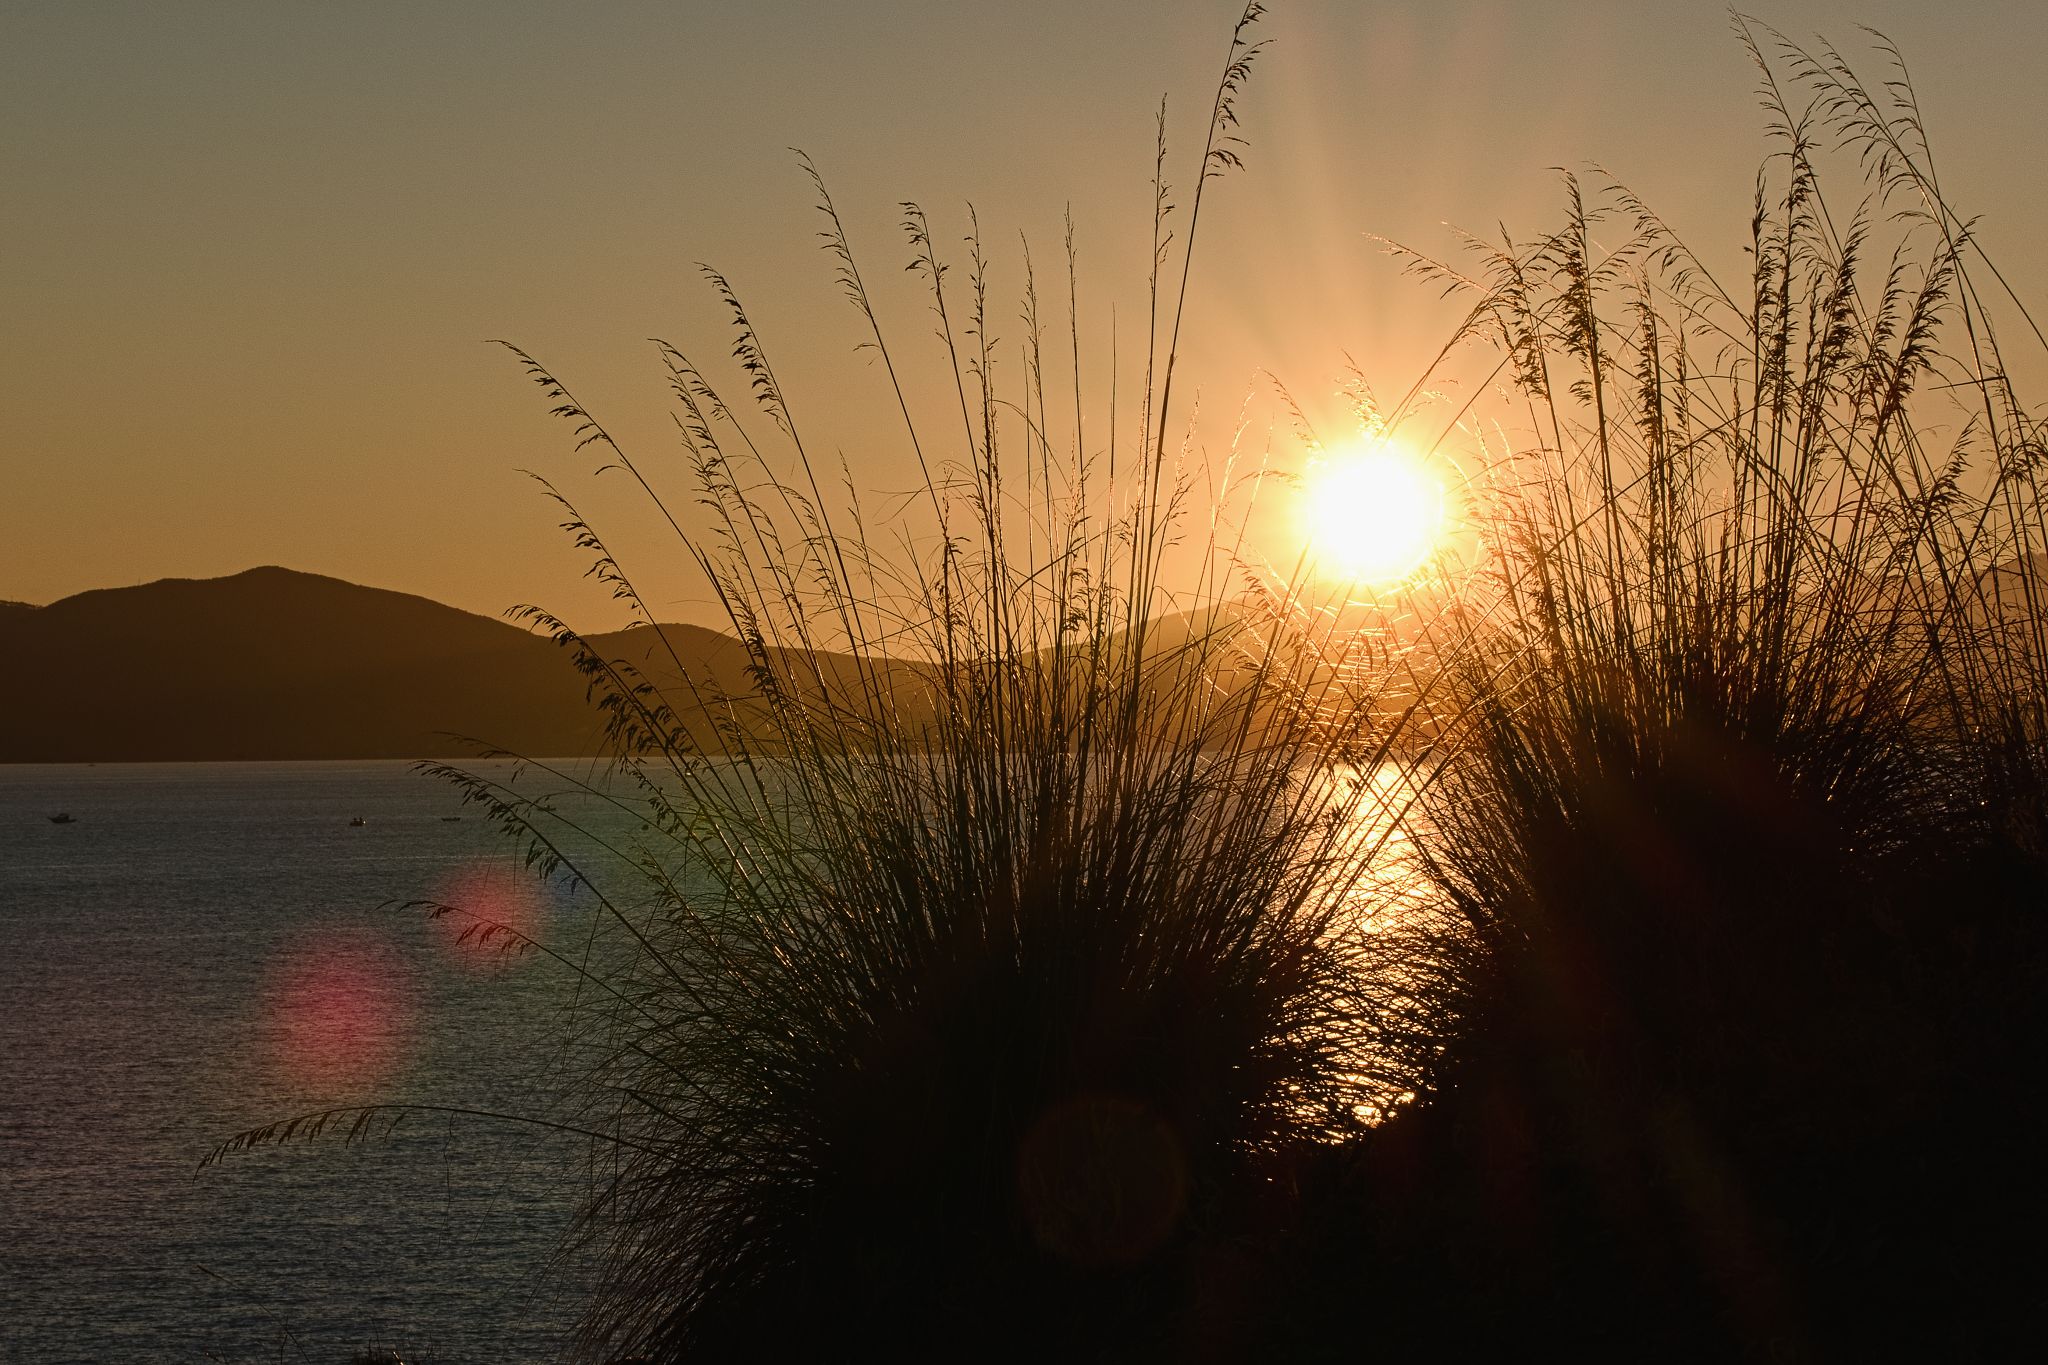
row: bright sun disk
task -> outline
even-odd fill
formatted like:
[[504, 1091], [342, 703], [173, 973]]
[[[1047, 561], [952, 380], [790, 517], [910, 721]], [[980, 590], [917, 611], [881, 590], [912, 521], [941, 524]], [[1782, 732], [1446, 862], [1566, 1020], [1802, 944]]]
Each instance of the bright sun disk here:
[[1308, 491], [1308, 532], [1317, 564], [1324, 573], [1363, 582], [1389, 582], [1410, 575], [1429, 557], [1442, 533], [1445, 513], [1443, 488], [1417, 460], [1396, 448], [1382, 447], [1332, 456], [1310, 476]]

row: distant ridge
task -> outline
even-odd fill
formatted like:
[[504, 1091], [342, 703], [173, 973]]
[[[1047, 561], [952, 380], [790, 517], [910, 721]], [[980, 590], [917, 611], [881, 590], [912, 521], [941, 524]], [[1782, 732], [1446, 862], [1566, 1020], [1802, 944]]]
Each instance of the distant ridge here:
[[[599, 752], [603, 724], [566, 652], [522, 628], [411, 595], [271, 566], [216, 579], [168, 579], [131, 587], [87, 591], [43, 606], [0, 604], [0, 762], [391, 758], [447, 757], [474, 752], [450, 733], [534, 756]], [[738, 643], [702, 627], [664, 627], [676, 647], [707, 654]], [[592, 637], [600, 650], [643, 654], [650, 637], [638, 630]]]
[[[478, 743], [530, 756], [583, 756], [605, 751], [605, 719], [568, 653], [546, 636], [421, 597], [273, 566], [213, 579], [165, 579], [143, 585], [87, 591], [43, 606], [0, 605], [0, 763], [434, 758], [472, 755]], [[692, 705], [699, 700], [736, 699], [715, 709], [716, 723], [770, 732], [747, 698], [756, 690], [746, 648], [737, 638], [702, 626], [661, 623], [590, 635], [586, 641], [603, 659], [624, 661], [660, 688], [693, 739], [712, 744], [714, 713]], [[900, 718], [929, 714], [928, 688], [913, 665], [901, 660], [873, 659], [864, 675], [849, 654], [769, 651], [777, 671], [803, 687], [819, 677], [833, 690], [878, 686]], [[1158, 623], [1159, 638], [1185, 639], [1191, 623], [1176, 616]], [[679, 684], [678, 664], [700, 692]]]
[[[543, 635], [421, 597], [268, 565], [216, 579], [167, 579], [136, 586], [88, 591], [42, 606], [0, 600], [0, 763], [412, 758], [460, 757], [476, 752], [470, 740], [530, 756], [573, 756], [604, 751], [605, 721], [568, 654]], [[624, 660], [660, 686], [698, 741], [710, 740], [708, 714], [688, 711], [692, 693], [675, 685], [678, 661], [708, 694], [742, 698], [753, 690], [745, 648], [736, 638], [702, 626], [662, 624], [591, 635], [588, 642], [603, 658]], [[906, 719], [930, 707], [928, 688], [909, 662], [881, 659], [866, 674]], [[2009, 611], [2023, 609], [2020, 583], [2048, 581], [2048, 556], [1990, 571], [1985, 596]], [[857, 675], [849, 655], [790, 659], [785, 675], [851, 687]], [[1193, 616], [1172, 616], [1151, 626], [1153, 648], [1171, 648], [1201, 626]], [[719, 713], [723, 723], [749, 724], [743, 707]]]

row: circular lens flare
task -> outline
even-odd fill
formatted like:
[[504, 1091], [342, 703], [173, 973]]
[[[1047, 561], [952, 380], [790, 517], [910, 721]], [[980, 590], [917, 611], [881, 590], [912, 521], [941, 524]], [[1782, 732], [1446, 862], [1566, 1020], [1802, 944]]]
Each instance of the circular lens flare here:
[[502, 861], [479, 860], [462, 866], [443, 882], [434, 899], [449, 908], [437, 918], [448, 953], [471, 970], [495, 971], [525, 959], [527, 945], [539, 939], [543, 929], [545, 893], [542, 884], [525, 869]]
[[380, 941], [365, 934], [337, 931], [310, 936], [291, 946], [272, 965], [265, 999], [274, 1059], [281, 1071], [297, 1083], [328, 1092], [373, 1088], [397, 1069], [410, 1049], [414, 1013], [409, 974], [395, 953]]
[[1444, 530], [1445, 501], [1443, 488], [1422, 463], [1394, 446], [1384, 445], [1333, 455], [1311, 473], [1308, 491], [1308, 532], [1318, 566], [1324, 574], [1369, 583], [1393, 582], [1416, 572], [1435, 550]]

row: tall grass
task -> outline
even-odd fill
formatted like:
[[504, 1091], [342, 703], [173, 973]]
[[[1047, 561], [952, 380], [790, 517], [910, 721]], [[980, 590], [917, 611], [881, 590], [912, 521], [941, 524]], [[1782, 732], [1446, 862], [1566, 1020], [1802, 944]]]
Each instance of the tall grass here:
[[[814, 170], [828, 258], [900, 409], [902, 447], [923, 475], [916, 509], [878, 529], [845, 471], [822, 468], [754, 323], [723, 276], [707, 275], [734, 328], [732, 383], [663, 344], [685, 460], [710, 530], [670, 519], [745, 653], [746, 687], [722, 687], [651, 625], [637, 658], [605, 658], [562, 620], [529, 612], [572, 653], [609, 717], [615, 769], [604, 792], [635, 820], [611, 872], [575, 860], [548, 810], [484, 774], [441, 768], [554, 868], [567, 862], [590, 886], [626, 954], [590, 975], [598, 1053], [574, 1127], [600, 1135], [601, 1171], [583, 1226], [603, 1268], [584, 1328], [592, 1356], [788, 1358], [797, 1352], [1121, 1356], [1227, 1350], [1253, 1247], [1287, 1218], [1283, 1173], [1302, 1147], [1359, 1130], [1386, 1101], [1351, 946], [1385, 787], [1367, 779], [1392, 752], [1393, 728], [1355, 699], [1374, 643], [1254, 572], [1234, 529], [1262, 479], [1255, 459], [1197, 457], [1176, 390], [1177, 350], [1204, 197], [1239, 162], [1238, 101], [1258, 52], [1254, 3], [1233, 32], [1185, 220], [1175, 219], [1161, 114], [1142, 390], [1099, 436], [1083, 428], [1111, 375], [1090, 392], [1070, 228], [1063, 319], [1049, 320], [1027, 257], [1021, 349], [999, 352], [979, 231], [960, 270], [917, 205], [903, 209], [908, 255], [937, 319], [950, 412], [922, 414], [837, 210]], [[549, 369], [516, 353], [561, 418], [666, 511], [654, 478]], [[566, 500], [566, 525], [620, 597], [649, 618], [635, 579]]]
[[[1270, 471], [1242, 451], [1205, 461], [1176, 402], [1177, 349], [1204, 194], [1238, 163], [1237, 103], [1258, 51], [1253, 3], [1233, 33], [1186, 219], [1176, 230], [1161, 117], [1140, 394], [1094, 426], [1115, 375], [1088, 380], [1073, 231], [1050, 309], [1026, 258], [1020, 347], [999, 348], [979, 228], [952, 263], [922, 209], [904, 206], [907, 254], [937, 320], [946, 410], [930, 414], [816, 170], [827, 258], [897, 407], [917, 504], [873, 519], [848, 470], [824, 467], [736, 291], [707, 273], [734, 330], [729, 379], [661, 345], [698, 512], [669, 518], [744, 655], [744, 686], [650, 623], [630, 657], [605, 657], [560, 619], [528, 612], [570, 652], [608, 716], [613, 770], [586, 791], [630, 826], [621, 838], [482, 772], [435, 768], [596, 899], [610, 946], [554, 958], [584, 979], [582, 1108], [549, 1121], [591, 1137], [598, 1165], [581, 1232], [602, 1263], [584, 1341], [590, 1356], [757, 1358], [808, 1352], [1136, 1358], [1334, 1357], [1372, 1346], [1461, 1357], [1570, 1345], [1588, 1357], [1782, 1358], [1992, 1345], [2038, 1289], [1976, 1245], [2000, 1205], [2039, 1208], [2039, 1180], [2010, 1115], [2040, 1044], [2048, 671], [2041, 430], [2008, 381], [1993, 319], [2030, 320], [1980, 289], [1997, 275], [1940, 191], [1903, 65], [1874, 91], [1835, 50], [1804, 51], [1743, 20], [1775, 141], [1747, 221], [1748, 274], [1727, 287], [1638, 198], [1568, 180], [1563, 226], [1529, 244], [1473, 245], [1475, 265], [1405, 259], [1471, 304], [1455, 342], [1496, 349], [1499, 402], [1465, 410], [1478, 571], [1418, 597], [1433, 613], [1394, 634], [1258, 563], [1238, 532]], [[666, 514], [660, 483], [539, 360], [515, 353], [563, 420]], [[1435, 910], [1393, 916], [1378, 884], [1396, 834], [1418, 857]], [[565, 525], [622, 600], [653, 621], [633, 576], [565, 499]]]
[[[1835, 49], [1803, 50], [1743, 19], [1774, 141], [1748, 222], [1748, 277], [1727, 288], [1645, 204], [1618, 186], [1594, 196], [1568, 176], [1562, 226], [1528, 245], [1473, 245], [1476, 266], [1406, 256], [1415, 272], [1471, 300], [1464, 333], [1501, 356], [1499, 404], [1469, 420], [1487, 467], [1473, 494], [1491, 560], [1440, 627], [1454, 641], [1443, 694], [1454, 732], [1423, 798], [1418, 842], [1454, 917], [1430, 944], [1443, 986], [1430, 1003], [1444, 1049], [1415, 1110], [1374, 1137], [1379, 1256], [1422, 1278], [1417, 1336], [1455, 1330], [1494, 1345], [1591, 1321], [1610, 1342], [1701, 1357], [1984, 1344], [2030, 1292], [2018, 1267], [1976, 1246], [2006, 1200], [2038, 1208], [2038, 1179], [2007, 1125], [2040, 1047], [2043, 744], [2041, 431], [2013, 393], [1992, 319], [2026, 314], [1981, 292], [1993, 270], [1940, 190], [1902, 61], [1873, 89]], [[1480, 1314], [1447, 1313], [1475, 1272], [1494, 1281]], [[1847, 200], [1823, 180], [1847, 169]]]

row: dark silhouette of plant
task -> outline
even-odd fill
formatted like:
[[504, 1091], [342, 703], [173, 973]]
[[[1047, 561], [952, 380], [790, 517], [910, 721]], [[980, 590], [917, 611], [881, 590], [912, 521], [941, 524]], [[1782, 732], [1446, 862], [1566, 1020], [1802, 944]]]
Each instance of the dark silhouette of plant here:
[[[945, 351], [946, 417], [921, 414], [831, 198], [810, 162], [838, 287], [863, 321], [922, 483], [883, 528], [818, 465], [753, 320], [717, 272], [743, 402], [672, 345], [660, 347], [704, 517], [669, 521], [728, 617], [749, 681], [735, 689], [653, 624], [618, 658], [538, 610], [606, 710], [614, 765], [603, 783], [548, 775], [609, 812], [594, 821], [489, 773], [434, 767], [597, 903], [599, 933], [572, 952], [478, 919], [471, 934], [541, 951], [582, 980], [577, 1112], [545, 1121], [592, 1139], [595, 1183], [581, 1229], [602, 1266], [584, 1337], [591, 1357], [748, 1359], [810, 1353], [1127, 1359], [1352, 1358], [1363, 1347], [1463, 1359], [1568, 1347], [1581, 1357], [1718, 1359], [1993, 1353], [2031, 1319], [2030, 1265], [1994, 1254], [1990, 1229], [2042, 1207], [2020, 1113], [2041, 1040], [2042, 896], [2048, 885], [2048, 550], [2039, 426], [2012, 390], [1981, 280], [2002, 281], [1942, 195], [1903, 64], [1874, 91], [1832, 47], [1808, 52], [1743, 18], [1774, 140], [1748, 224], [1749, 278], [1726, 288], [1637, 197], [1567, 181], [1564, 225], [1531, 244], [1474, 245], [1476, 270], [1403, 254], [1414, 270], [1472, 303], [1454, 343], [1495, 347], [1499, 393], [1468, 491], [1481, 566], [1409, 594], [1400, 624], [1255, 567], [1236, 530], [1263, 471], [1200, 461], [1172, 400], [1201, 194], [1238, 163], [1237, 102], [1256, 56], [1254, 3], [1234, 31], [1177, 253], [1161, 114], [1144, 380], [1135, 425], [1088, 438], [1071, 226], [1064, 347], [1050, 343], [1029, 261], [1017, 360], [994, 341], [979, 226], [968, 235], [963, 288], [916, 204], [902, 224]], [[514, 353], [576, 435], [668, 512], [654, 481], [543, 364]], [[652, 622], [626, 569], [566, 499], [564, 525], [619, 597]], [[379, 1107], [307, 1116], [238, 1136], [222, 1150], [391, 1118]], [[1852, 212], [1822, 190], [1842, 157], [1862, 175]], [[1389, 887], [1396, 844], [1422, 875]]]
[[[1054, 360], [1028, 259], [1020, 364], [996, 350], [979, 229], [968, 237], [964, 289], [921, 207], [902, 207], [911, 268], [927, 287], [957, 411], [934, 423], [917, 411], [837, 210], [809, 161], [840, 291], [860, 315], [923, 481], [908, 534], [873, 527], [859, 497], [829, 489], [757, 329], [724, 276], [704, 274], [732, 321], [741, 403], [676, 347], [660, 345], [708, 532], [669, 522], [715, 594], [748, 661], [746, 689], [718, 688], [655, 627], [637, 658], [609, 658], [552, 615], [526, 613], [571, 652], [609, 718], [614, 770], [587, 794], [625, 814], [623, 835], [480, 772], [434, 767], [526, 843], [541, 868], [573, 870], [598, 901], [607, 941], [561, 962], [588, 978], [586, 1106], [561, 1126], [595, 1135], [600, 1168], [582, 1229], [603, 1267], [585, 1331], [592, 1357], [786, 1358], [796, 1353], [1171, 1356], [1228, 1345], [1256, 1313], [1217, 1291], [1287, 1216], [1285, 1172], [1301, 1148], [1361, 1130], [1401, 1083], [1368, 1049], [1361, 897], [1381, 838], [1397, 725], [1374, 705], [1390, 644], [1252, 568], [1234, 529], [1262, 471], [1198, 459], [1173, 402], [1177, 354], [1200, 206], [1210, 181], [1239, 166], [1238, 101], [1258, 53], [1253, 3], [1234, 30], [1177, 250], [1161, 111], [1147, 359], [1135, 430], [1087, 438], [1073, 232], [1066, 239], [1070, 395], [1055, 397]], [[666, 511], [655, 483], [550, 370], [514, 350], [559, 417]], [[564, 499], [565, 525], [619, 596], [645, 615], [639, 591], [599, 535]], [[306, 1120], [375, 1124], [378, 1109]], [[239, 1146], [293, 1135], [282, 1125], [237, 1138]], [[483, 922], [476, 934], [521, 941], [507, 926]]]
[[[1415, 838], [1451, 911], [1436, 937], [1435, 1019], [1445, 1051], [1416, 1104], [1366, 1142], [1354, 1225], [1336, 1236], [1408, 1293], [1410, 1346], [1480, 1350], [1569, 1335], [1594, 1356], [1864, 1355], [1902, 1348], [1988, 1350], [2038, 1292], [1984, 1241], [2009, 1201], [2037, 1210], [2040, 1186], [2008, 1127], [2039, 1046], [2045, 865], [2037, 838], [2043, 767], [2039, 429], [2014, 398], [1974, 276], [1987, 269], [1965, 224], [1940, 199], [1903, 63], [1875, 95], [1831, 47], [1810, 54], [1742, 19], [1777, 146], [1760, 177], [1742, 288], [1726, 290], [1643, 203], [1616, 187], [1597, 205], [1567, 176], [1564, 226], [1529, 246], [1482, 247], [1477, 273], [1409, 255], [1415, 270], [1470, 297], [1467, 334], [1498, 347], [1515, 448], [1492, 442], [1480, 516], [1492, 560], [1440, 627], [1458, 641], [1442, 695], [1456, 722], [1422, 799]], [[1860, 164], [1866, 197], [1848, 213], [1821, 192], [1830, 153]]]

